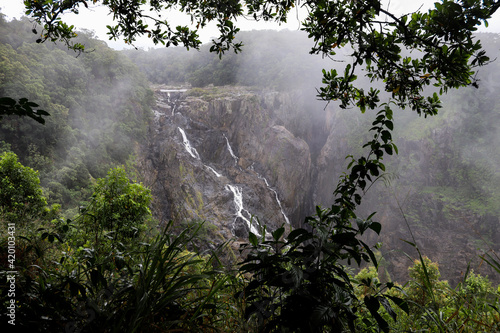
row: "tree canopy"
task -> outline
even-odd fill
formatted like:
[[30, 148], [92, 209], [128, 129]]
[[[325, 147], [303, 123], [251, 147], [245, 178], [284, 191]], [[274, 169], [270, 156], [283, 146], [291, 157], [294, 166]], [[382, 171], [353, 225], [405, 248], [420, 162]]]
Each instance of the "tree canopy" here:
[[40, 215], [44, 208], [47, 204], [46, 200], [43, 196], [37, 172], [31, 168], [21, 165], [17, 160], [17, 156], [12, 153], [4, 153], [0, 155], [0, 215], [10, 222], [23, 222], [35, 216]]

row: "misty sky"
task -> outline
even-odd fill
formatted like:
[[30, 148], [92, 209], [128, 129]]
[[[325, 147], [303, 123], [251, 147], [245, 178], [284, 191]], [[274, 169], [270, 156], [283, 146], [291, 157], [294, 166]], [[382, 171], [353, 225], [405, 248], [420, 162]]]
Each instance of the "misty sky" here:
[[[102, 6], [90, 6], [88, 10], [82, 7], [79, 14], [69, 14], [65, 15], [66, 22], [74, 25], [80, 29], [86, 29], [95, 31], [97, 37], [107, 42], [109, 46], [118, 49], [128, 48], [122, 41], [109, 41], [106, 32], [107, 32], [106, 25], [112, 22], [111, 16], [108, 16], [108, 9]], [[305, 17], [305, 12], [299, 11], [299, 12], [294, 11], [286, 24], [280, 26], [276, 23], [264, 22], [256, 22], [251, 20], [241, 19], [238, 22], [238, 27], [242, 30], [267, 29], [282, 29], [297, 30], [301, 27], [299, 21]], [[419, 9], [425, 10], [431, 7], [435, 0], [384, 0], [384, 7], [397, 14], [410, 13]], [[10, 18], [18, 18], [22, 16], [24, 12], [23, 0], [0, 0], [1, 12], [5, 14]], [[217, 33], [215, 22], [202, 31], [199, 31], [200, 37], [203, 42], [209, 42]], [[482, 27], [478, 30], [483, 31], [500, 33], [500, 13], [496, 13], [490, 22], [488, 28]], [[173, 12], [168, 16], [173, 25], [184, 24], [188, 24], [189, 20], [186, 15], [178, 12]], [[142, 48], [155, 47], [152, 41], [146, 38], [142, 38], [136, 42], [136, 46]]]

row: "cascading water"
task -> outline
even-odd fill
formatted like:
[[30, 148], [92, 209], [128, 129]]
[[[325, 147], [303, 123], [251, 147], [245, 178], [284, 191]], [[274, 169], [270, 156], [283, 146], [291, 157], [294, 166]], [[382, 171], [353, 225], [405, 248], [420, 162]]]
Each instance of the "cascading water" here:
[[216, 171], [216, 170], [209, 166], [204, 165], [207, 167], [207, 168], [215, 174], [217, 178], [222, 177], [222, 175]]
[[[167, 104], [171, 106], [171, 115], [174, 116], [177, 105], [178, 95], [173, 95], [175, 92], [175, 94], [179, 94], [183, 93], [187, 91], [187, 89], [161, 89], [160, 92], [168, 94], [167, 95]], [[172, 97], [176, 97], [175, 99]]]
[[181, 133], [183, 140], [183, 144], [188, 153], [194, 158], [199, 159], [200, 159], [200, 157], [197, 151], [194, 147], [192, 147], [183, 129], [179, 127], [178, 128]]
[[158, 132], [159, 134], [160, 120], [161, 116], [163, 116], [163, 113], [162, 113], [157, 110], [155, 110], [153, 109], [154, 118], [154, 122], [156, 126], [155, 130], [157, 134]]
[[[227, 184], [225, 188], [233, 193], [234, 197], [234, 202], [237, 210], [236, 212], [236, 216], [244, 220], [249, 228], [250, 232], [251, 232], [256, 235], [260, 236], [260, 234], [256, 228], [253, 225], [251, 221], [252, 218], [250, 213], [245, 209], [243, 207], [243, 202], [242, 189], [239, 187], [228, 184]], [[248, 218], [243, 215], [243, 211], [244, 212], [248, 215]]]
[[[234, 201], [236, 208], [236, 217], [242, 219], [247, 225], [250, 231], [255, 234], [260, 236], [260, 234], [256, 227], [251, 222], [252, 218], [250, 213], [243, 206], [243, 197], [242, 190], [240, 187], [229, 184], [225, 184], [225, 189], [231, 191], [234, 196]], [[197, 151], [191, 144], [182, 128], [178, 127], [183, 139], [183, 144], [187, 152], [194, 158], [201, 160], [199, 155]], [[232, 149], [226, 136], [224, 135], [226, 139], [228, 149], [231, 155], [235, 159], [235, 163], [237, 164], [238, 158], [234, 153]], [[217, 178], [221, 177], [223, 176], [210, 166], [203, 164], [205, 167], [215, 174]], [[233, 222], [233, 232], [235, 230]]]
[[[189, 180], [180, 191], [178, 186], [163, 185], [162, 191], [167, 191], [171, 202], [162, 203], [160, 214], [170, 218], [172, 203], [179, 204], [172, 209], [172, 214], [182, 211], [186, 216], [205, 219], [217, 226], [223, 237], [245, 237], [248, 231], [259, 236], [264, 234], [257, 220], [251, 216], [262, 216], [267, 220], [262, 222], [271, 230], [283, 223], [283, 219], [289, 222], [279, 198], [277, 191], [270, 187], [268, 181], [252, 169], [240, 166], [239, 147], [233, 148], [227, 132], [223, 132], [222, 128], [216, 128], [205, 131], [204, 122], [193, 122], [192, 118], [198, 114], [191, 109], [189, 97], [184, 97], [181, 90], [157, 90], [157, 107], [154, 111], [154, 122], [157, 138], [159, 155], [155, 155], [153, 149], [151, 155], [161, 173], [158, 179], [179, 179], [179, 173], [189, 175]], [[184, 153], [168, 155], [172, 150], [179, 152], [187, 151], [189, 156]], [[202, 158], [196, 148], [201, 149], [204, 153]], [[224, 137], [226, 143], [220, 141], [220, 134]], [[163, 159], [164, 156], [174, 157], [171, 160]], [[197, 128], [192, 133], [187, 130]], [[203, 141], [203, 148], [198, 144]], [[160, 155], [161, 160], [155, 160]]]
[[228, 150], [230, 154], [233, 158], [235, 161], [235, 165], [237, 165], [238, 161], [238, 157], [235, 155], [233, 150], [226, 135], [224, 133], [223, 135], [226, 141]]
[[[253, 166], [250, 168], [256, 173], [258, 178], [263, 180], [265, 183], [267, 188], [273, 192], [275, 196], [278, 205], [280, 209], [280, 211], [284, 218], [286, 223], [290, 225], [290, 222], [284, 211], [280, 201], [279, 198], [277, 191], [272, 188], [269, 184], [266, 178], [265, 178], [258, 173], [253, 170]], [[224, 133], [223, 135], [227, 144], [227, 148], [230, 154], [233, 158], [235, 161], [235, 165], [239, 164], [238, 163], [238, 159], [240, 159], [235, 155], [233, 150], [227, 137]]]
[[171, 98], [171, 94], [169, 91], [167, 94], [168, 98], [167, 101], [169, 102], [167, 103], [173, 104], [172, 107], [171, 115], [174, 116], [175, 114], [175, 110], [177, 106], [175, 102], [173, 103], [172, 103]]
[[262, 179], [265, 183], [268, 189], [274, 193], [277, 203], [284, 218], [287, 224], [290, 224], [290, 222], [284, 211], [280, 201], [279, 198], [277, 191], [272, 188], [269, 184], [266, 178], [262, 177], [261, 175], [257, 173], [258, 178]]

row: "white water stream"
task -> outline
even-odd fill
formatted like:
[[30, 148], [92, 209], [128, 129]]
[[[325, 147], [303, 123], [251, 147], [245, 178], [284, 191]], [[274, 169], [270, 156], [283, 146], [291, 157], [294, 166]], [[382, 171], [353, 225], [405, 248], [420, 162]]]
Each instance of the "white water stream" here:
[[[242, 190], [240, 187], [229, 184], [225, 184], [225, 189], [231, 191], [234, 196], [234, 202], [236, 209], [235, 217], [239, 217], [245, 221], [250, 231], [255, 234], [261, 236], [257, 229], [252, 223], [251, 220], [252, 218], [250, 213], [244, 208], [243, 203], [243, 197]], [[178, 127], [183, 139], [183, 144], [186, 150], [192, 157], [200, 160], [200, 156], [195, 148], [191, 146], [191, 144], [182, 128]], [[231, 155], [235, 160], [236, 164], [239, 157], [236, 157], [228, 141], [226, 136], [224, 135], [226, 139], [228, 149]], [[216, 175], [217, 178], [222, 177], [223, 176], [210, 166], [204, 164], [204, 166]], [[234, 226], [233, 229], [234, 232]]]
[[221, 177], [222, 175], [216, 171], [216, 170], [209, 166], [204, 165], [207, 167], [207, 168], [215, 174], [217, 178]]
[[199, 155], [197, 151], [194, 147], [192, 147], [183, 129], [179, 127], [178, 128], [181, 133], [183, 140], [183, 144], [188, 153], [194, 158], [199, 159], [200, 159]]
[[172, 108], [171, 115], [174, 116], [175, 114], [175, 112], [177, 105], [174, 101], [174, 103], [171, 102], [171, 96], [169, 92], [168, 95], [168, 101], [171, 105], [172, 103]]
[[275, 195], [276, 200], [282, 214], [287, 224], [290, 224], [290, 222], [284, 211], [280, 201], [279, 198], [277, 191], [272, 188], [269, 184], [266, 178], [262, 177], [261, 175], [257, 173], [258, 178], [262, 179], [265, 183], [268, 189], [274, 193]]
[[178, 104], [174, 102], [176, 101], [172, 101], [171, 96], [172, 93], [183, 93], [187, 91], [187, 89], [160, 89], [160, 92], [168, 94], [167, 95], [167, 104], [171, 106], [172, 110], [171, 115], [174, 116], [177, 105]]
[[[252, 164], [251, 168], [257, 175], [258, 178], [263, 180], [265, 183], [268, 189], [272, 191], [274, 194], [281, 213], [283, 216], [287, 224], [290, 224], [290, 222], [284, 211], [280, 201], [279, 198], [277, 191], [272, 188], [269, 184], [266, 178], [262, 176], [253, 169], [253, 165]], [[235, 155], [233, 150], [227, 137], [224, 133], [223, 135], [226, 140], [227, 146], [228, 151], [235, 161], [235, 164], [237, 164], [239, 158]]]
[[226, 135], [224, 133], [223, 135], [226, 140], [228, 150], [231, 156], [232, 156], [235, 161], [235, 165], [237, 165], [238, 161], [239, 158], [235, 155], [232, 148]]
[[[260, 236], [260, 233], [252, 221], [252, 215], [244, 208], [243, 201], [243, 195], [242, 188], [231, 184], [226, 184], [225, 189], [233, 193], [236, 211], [235, 215], [243, 220], [247, 225], [250, 231], [256, 235]], [[182, 136], [184, 148], [194, 158], [200, 160], [201, 159], [197, 151], [191, 144], [184, 130], [180, 127], [177, 127]], [[258, 178], [262, 179], [265, 183], [268, 189], [274, 193], [276, 199], [286, 223], [290, 223], [283, 209], [276, 190], [271, 188], [267, 180], [256, 172]], [[239, 159], [235, 154], [226, 135], [224, 133], [223, 135], [226, 141], [227, 149], [237, 165]], [[203, 164], [206, 168], [212, 172], [218, 178], [223, 176], [213, 168], [207, 165]], [[170, 97], [170, 93], [175, 91], [162, 90], [162, 92], [168, 93], [168, 101], [171, 106], [172, 103]], [[160, 114], [155, 111], [155, 117], [159, 118]], [[172, 107], [172, 115], [174, 114], [175, 106], [174, 104]], [[234, 231], [234, 223], [233, 225], [233, 233]]]
[[[251, 232], [256, 235], [260, 236], [260, 234], [256, 228], [255, 228], [251, 222], [251, 215], [243, 206], [243, 202], [242, 189], [239, 187], [228, 184], [227, 184], [225, 188], [233, 193], [234, 197], [234, 202], [236, 206], [237, 211], [236, 212], [236, 216], [242, 218], [247, 224]], [[248, 216], [248, 218], [243, 215], [245, 212]]]

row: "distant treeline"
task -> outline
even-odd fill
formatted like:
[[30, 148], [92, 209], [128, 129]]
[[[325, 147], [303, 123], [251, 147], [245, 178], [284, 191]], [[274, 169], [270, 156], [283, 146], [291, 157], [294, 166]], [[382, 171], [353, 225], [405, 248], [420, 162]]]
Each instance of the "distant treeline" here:
[[321, 69], [326, 65], [321, 57], [315, 57], [310, 55], [311, 42], [305, 33], [298, 31], [279, 31], [265, 30], [263, 31], [240, 32], [238, 36], [244, 43], [243, 49], [241, 53], [228, 52], [220, 58], [215, 54], [209, 52], [210, 45], [204, 45], [200, 51], [187, 51], [181, 47], [175, 48], [163, 48], [146, 50], [129, 50], [123, 51], [140, 69], [152, 83], [174, 85], [187, 83], [194, 87], [202, 87], [211, 84], [218, 86], [235, 84], [249, 86], [256, 86], [282, 90], [296, 88], [306, 83], [317, 87], [321, 82]]

